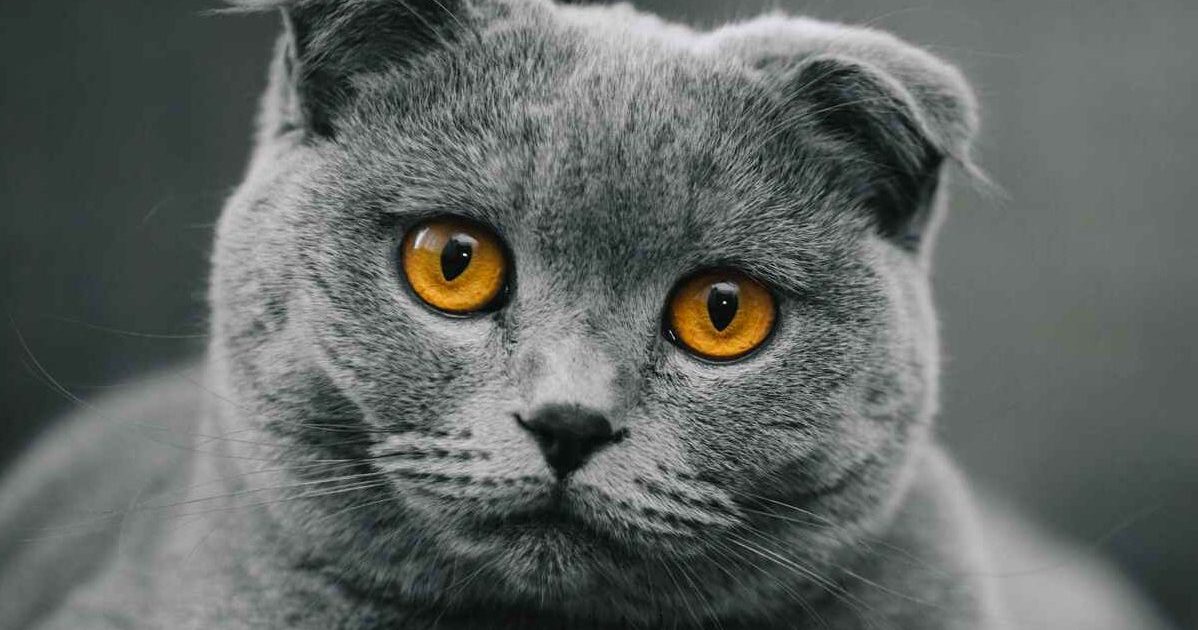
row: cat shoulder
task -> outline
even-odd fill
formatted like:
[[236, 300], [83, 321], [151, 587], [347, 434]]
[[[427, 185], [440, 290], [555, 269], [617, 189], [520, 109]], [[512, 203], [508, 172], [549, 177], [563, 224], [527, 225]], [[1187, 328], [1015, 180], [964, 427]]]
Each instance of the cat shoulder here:
[[114, 552], [130, 507], [185, 477], [196, 449], [198, 420], [205, 398], [204, 389], [195, 379], [196, 368], [166, 370], [115, 389], [105, 395], [80, 402], [76, 410], [59, 420], [8, 468], [0, 482], [0, 608], [0, 628], [30, 626], [41, 616], [54, 610], [76, 587], [101, 572]]
[[[918, 601], [935, 603], [930, 609], [922, 605], [905, 608], [918, 618], [905, 620], [901, 627], [942, 627], [946, 620], [959, 616], [969, 624], [985, 618], [985, 628], [1005, 630], [1028, 628], [1062, 628], [1162, 630], [1170, 627], [1125, 578], [1086, 545], [1054, 535], [1004, 498], [970, 482], [945, 450], [933, 440], [914, 461], [914, 483], [887, 537], [877, 548], [884, 551], [877, 558], [888, 557], [874, 577], [892, 593], [901, 593]], [[889, 600], [883, 595], [876, 605], [885, 607]], [[880, 595], [871, 591], [865, 597]]]
[[977, 499], [982, 534], [990, 561], [989, 572], [994, 589], [1004, 601], [1010, 628], [1085, 628], [1091, 630], [1165, 630], [1169, 626], [1130, 582], [1094, 550], [1106, 541], [1082, 542], [1067, 540], [1034, 522], [1001, 498], [979, 491]]

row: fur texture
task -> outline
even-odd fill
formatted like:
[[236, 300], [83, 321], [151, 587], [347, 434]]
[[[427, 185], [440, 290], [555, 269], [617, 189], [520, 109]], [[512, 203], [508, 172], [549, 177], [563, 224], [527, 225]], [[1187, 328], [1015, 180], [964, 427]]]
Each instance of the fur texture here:
[[[211, 407], [189, 447], [168, 513], [198, 502], [207, 510], [122, 522], [146, 548], [118, 556], [101, 576], [73, 594], [54, 623], [70, 627], [103, 612], [115, 627], [666, 627], [991, 628], [999, 624], [965, 490], [928, 435], [935, 411], [938, 349], [926, 269], [948, 164], [966, 165], [977, 124], [973, 95], [954, 68], [877, 31], [773, 15], [701, 34], [622, 7], [565, 7], [538, 0], [242, 0], [241, 8], [282, 10], [286, 31], [277, 48], [253, 163], [220, 221], [212, 280]], [[486, 317], [450, 318], [431, 312], [405, 291], [396, 270], [396, 245], [407, 226], [439, 214], [463, 215], [492, 226], [511, 249], [515, 278], [508, 306]], [[766, 346], [744, 360], [719, 366], [694, 359], [662, 338], [660, 314], [672, 285], [697, 268], [737, 266], [770, 284], [779, 299], [780, 323]], [[628, 435], [560, 485], [515, 417], [551, 405], [580, 405], [601, 414]], [[552, 500], [564, 502], [580, 519], [546, 522], [536, 511]]]

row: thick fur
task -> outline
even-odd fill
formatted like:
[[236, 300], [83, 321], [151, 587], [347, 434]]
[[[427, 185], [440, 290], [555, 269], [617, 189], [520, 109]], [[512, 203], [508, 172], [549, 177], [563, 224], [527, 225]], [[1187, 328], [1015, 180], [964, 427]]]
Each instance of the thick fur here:
[[[936, 400], [938, 350], [926, 268], [948, 166], [966, 166], [977, 123], [973, 97], [957, 71], [929, 55], [879, 32], [775, 15], [701, 34], [622, 7], [566, 7], [535, 0], [245, 0], [243, 9], [279, 8], [285, 16], [251, 168], [219, 223], [211, 292], [213, 326], [202, 400], [179, 402], [181, 447], [150, 503], [135, 496], [100, 528], [122, 544], [91, 563], [81, 586], [23, 610], [55, 627], [657, 627], [998, 628], [1003, 621], [967, 491], [929, 436]], [[511, 249], [515, 278], [509, 304], [488, 316], [452, 319], [430, 311], [408, 293], [396, 271], [396, 244], [406, 227], [436, 214], [465, 215], [492, 226]], [[734, 364], [706, 364], [670, 344], [661, 334], [662, 305], [673, 284], [696, 268], [738, 266], [772, 285], [780, 305], [779, 327], [761, 350]], [[561, 403], [600, 412], [629, 437], [598, 454], [561, 487], [514, 416]], [[552, 495], [569, 505], [584, 523], [530, 519]]]

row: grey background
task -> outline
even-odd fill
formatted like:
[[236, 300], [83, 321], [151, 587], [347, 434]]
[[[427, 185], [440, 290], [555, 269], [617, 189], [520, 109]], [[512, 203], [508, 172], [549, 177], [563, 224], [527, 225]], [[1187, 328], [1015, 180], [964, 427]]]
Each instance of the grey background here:
[[[875, 24], [921, 43], [961, 65], [979, 89], [986, 117], [978, 158], [1007, 192], [999, 199], [961, 191], [941, 240], [936, 281], [947, 354], [941, 433], [975, 479], [1030, 507], [1047, 525], [1107, 552], [1185, 627], [1198, 627], [1198, 568], [1198, 422], [1194, 407], [1198, 273], [1192, 240], [1198, 225], [1198, 117], [1198, 3], [1175, 0], [1117, 2], [823, 1], [769, 3], [820, 17]], [[0, 462], [12, 456], [54, 417], [74, 405], [46, 376], [85, 400], [127, 377], [200, 352], [204, 326], [203, 291], [212, 222], [245, 163], [253, 110], [276, 22], [272, 16], [214, 17], [201, 13], [215, 2], [5, 0], [0, 6], [0, 307]], [[757, 12], [766, 2], [644, 1], [640, 5], [703, 24]]]

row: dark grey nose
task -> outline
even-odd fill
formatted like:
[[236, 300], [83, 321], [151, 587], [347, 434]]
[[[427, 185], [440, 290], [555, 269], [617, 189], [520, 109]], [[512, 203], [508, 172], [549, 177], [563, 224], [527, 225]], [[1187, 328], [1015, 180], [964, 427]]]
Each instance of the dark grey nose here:
[[582, 466], [592, 454], [609, 444], [622, 441], [625, 431], [614, 432], [610, 423], [603, 414], [577, 405], [548, 405], [539, 409], [530, 417], [526, 418], [516, 415], [517, 422], [535, 438], [546, 460], [560, 481]]

